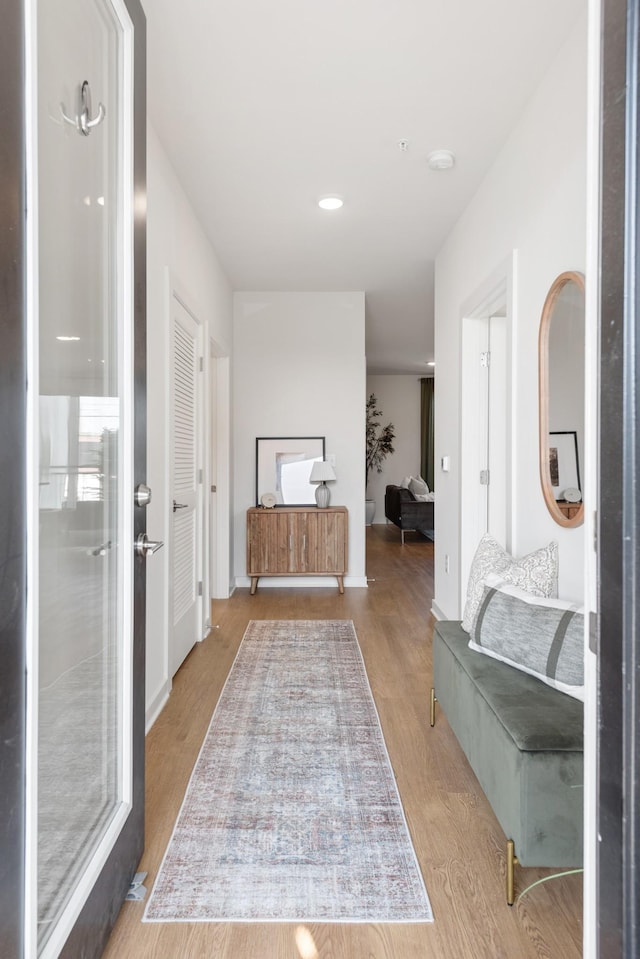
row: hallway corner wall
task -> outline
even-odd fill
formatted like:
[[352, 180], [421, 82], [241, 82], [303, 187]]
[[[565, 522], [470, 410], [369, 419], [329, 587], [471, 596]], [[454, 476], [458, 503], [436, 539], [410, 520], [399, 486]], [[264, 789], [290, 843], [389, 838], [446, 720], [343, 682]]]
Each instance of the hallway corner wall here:
[[[460, 537], [461, 333], [463, 305], [516, 250], [517, 266], [513, 280], [512, 325], [512, 413], [511, 524], [513, 553], [521, 556], [555, 539], [559, 546], [559, 596], [581, 601], [584, 593], [584, 528], [563, 529], [552, 520], [544, 501], [539, 478], [538, 407], [538, 329], [546, 294], [557, 274], [567, 270], [586, 271], [586, 196], [587, 36], [585, 15], [579, 20], [520, 117], [509, 138], [481, 186], [446, 241], [436, 260], [435, 346], [438, 375], [438, 401], [436, 405], [435, 462], [448, 455], [451, 469], [446, 474], [436, 466], [437, 528], [434, 606], [447, 618], [460, 618], [467, 584], [460, 566]], [[449, 572], [445, 572], [445, 556], [449, 557]]]

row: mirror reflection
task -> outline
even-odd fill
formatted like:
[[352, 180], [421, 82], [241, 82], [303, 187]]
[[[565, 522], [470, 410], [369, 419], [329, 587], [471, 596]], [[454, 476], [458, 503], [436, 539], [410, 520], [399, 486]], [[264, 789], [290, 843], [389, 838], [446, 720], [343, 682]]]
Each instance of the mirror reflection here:
[[578, 272], [566, 272], [557, 277], [550, 289], [543, 308], [540, 329], [540, 466], [542, 490], [550, 514], [559, 525], [570, 527], [580, 525], [583, 520], [583, 494], [581, 468], [584, 461], [584, 409], [585, 309], [584, 277]]

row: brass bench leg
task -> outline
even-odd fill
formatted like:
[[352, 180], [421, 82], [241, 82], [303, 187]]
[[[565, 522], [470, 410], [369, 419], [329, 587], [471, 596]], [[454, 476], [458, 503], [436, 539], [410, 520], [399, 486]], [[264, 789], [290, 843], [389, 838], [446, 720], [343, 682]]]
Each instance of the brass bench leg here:
[[507, 843], [506, 872], [506, 887], [507, 905], [512, 906], [515, 900], [515, 866], [519, 861], [515, 853], [515, 846], [514, 841], [510, 839]]
[[435, 705], [437, 700], [434, 687], [432, 687], [430, 694], [430, 725], [432, 728], [435, 724]]

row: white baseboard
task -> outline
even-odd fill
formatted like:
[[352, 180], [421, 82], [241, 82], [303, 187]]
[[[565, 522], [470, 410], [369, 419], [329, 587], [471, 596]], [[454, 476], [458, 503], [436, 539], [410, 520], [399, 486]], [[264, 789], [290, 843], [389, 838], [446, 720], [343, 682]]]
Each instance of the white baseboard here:
[[435, 619], [439, 621], [448, 619], [448, 617], [444, 614], [435, 601], [432, 601], [431, 612]]
[[[336, 578], [331, 576], [309, 576], [281, 577], [265, 576], [259, 578], [258, 589], [273, 588], [306, 588], [310, 587], [319, 588], [336, 588], [337, 584]], [[367, 577], [353, 577], [345, 576], [344, 581], [344, 588], [351, 588], [358, 587], [367, 588]], [[251, 581], [249, 577], [241, 576], [236, 578], [236, 588], [245, 588], [250, 587]]]
[[148, 706], [145, 713], [145, 735], [148, 733], [168, 701], [171, 690], [171, 682], [167, 681], [162, 686], [160, 690], [153, 700]]

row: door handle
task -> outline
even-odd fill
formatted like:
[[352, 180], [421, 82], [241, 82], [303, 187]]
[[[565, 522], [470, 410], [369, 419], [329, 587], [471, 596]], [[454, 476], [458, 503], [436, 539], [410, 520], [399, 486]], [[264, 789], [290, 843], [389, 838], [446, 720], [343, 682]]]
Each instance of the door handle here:
[[145, 557], [149, 554], [152, 554], [159, 550], [165, 544], [161, 541], [150, 541], [146, 533], [140, 533], [136, 539], [135, 550], [138, 555]]
[[177, 510], [182, 509], [188, 508], [188, 504], [185, 504], [177, 503], [175, 499], [173, 501], [173, 512], [175, 513]]
[[112, 541], [108, 541], [94, 548], [91, 548], [87, 551], [89, 556], [102, 556], [106, 555], [107, 550], [111, 549], [112, 545]]

